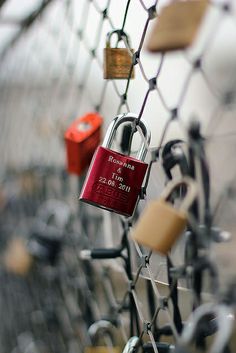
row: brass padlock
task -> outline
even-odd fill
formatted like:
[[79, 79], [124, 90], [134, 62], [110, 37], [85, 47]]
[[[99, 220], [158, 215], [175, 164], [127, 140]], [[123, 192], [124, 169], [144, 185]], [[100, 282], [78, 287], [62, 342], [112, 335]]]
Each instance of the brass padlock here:
[[87, 346], [86, 348], [85, 346], [84, 353], [121, 353], [121, 349], [119, 347], [115, 347], [99, 346]]
[[206, 0], [191, 0], [183, 1], [177, 0], [164, 7], [156, 21], [146, 46], [149, 51], [154, 52], [164, 52], [173, 50], [184, 49], [193, 43], [207, 9], [208, 1]]
[[121, 350], [119, 346], [115, 345], [113, 341], [114, 341], [113, 330], [115, 328], [111, 322], [107, 320], [99, 320], [95, 322], [88, 328], [88, 332], [92, 345], [85, 347], [84, 352], [85, 353], [121, 353]]
[[[113, 34], [118, 34], [118, 42], [122, 40], [122, 37], [124, 37], [128, 46], [130, 42], [128, 35], [124, 31], [120, 30], [113, 30], [107, 34], [106, 44], [106, 48], [104, 48], [104, 79], [129, 79], [130, 72], [132, 65], [132, 57], [131, 53], [133, 53], [133, 49], [121, 48], [111, 48], [111, 38]], [[134, 78], [134, 68], [132, 68], [131, 78]]]
[[[134, 228], [132, 235], [133, 239], [142, 245], [146, 246], [164, 255], [167, 254], [183, 231], [187, 224], [187, 212], [190, 206], [191, 206], [197, 195], [197, 183], [189, 177], [184, 177], [177, 181], [170, 181], [167, 185], [160, 198], [161, 199], [150, 201]], [[173, 192], [177, 188], [182, 185], [187, 185], [187, 193], [177, 210], [171, 203], [167, 201]]]
[[28, 251], [25, 243], [23, 239], [19, 238], [13, 238], [8, 245], [8, 246], [3, 256], [3, 263], [6, 270], [17, 275], [22, 276], [26, 276], [29, 272], [33, 264], [33, 259], [31, 255], [30, 255]]

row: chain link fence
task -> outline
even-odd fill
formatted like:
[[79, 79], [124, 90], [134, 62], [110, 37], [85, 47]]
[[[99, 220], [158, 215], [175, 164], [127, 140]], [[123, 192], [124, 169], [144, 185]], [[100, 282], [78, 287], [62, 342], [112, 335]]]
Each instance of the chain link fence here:
[[[190, 48], [164, 53], [148, 53], [146, 43], [166, 1], [116, 1], [106, 0], [32, 1], [27, 13], [26, 9], [21, 13], [19, 3], [9, 0], [0, 2], [0, 35], [3, 39], [1, 46], [0, 78], [1, 208], [2, 254], [13, 237], [30, 238], [39, 207], [49, 199], [58, 199], [70, 205], [72, 219], [64, 230], [63, 247], [56, 265], [41, 259], [32, 272], [24, 279], [1, 270], [1, 310], [4, 321], [1, 331], [1, 352], [83, 352], [91, 346], [102, 345], [105, 352], [113, 352], [117, 345], [121, 350], [132, 336], [134, 346], [146, 352], [177, 352], [187, 346], [184, 335], [191, 312], [202, 307], [202, 302], [221, 303], [223, 293], [234, 280], [235, 204], [235, 180], [236, 170], [234, 161], [235, 141], [235, 65], [236, 9], [233, 1], [210, 1], [196, 40]], [[75, 118], [91, 111], [98, 111], [104, 118], [104, 135], [111, 120], [119, 113], [133, 112], [150, 126], [152, 137], [147, 156], [149, 165], [143, 197], [140, 201], [134, 219], [128, 219], [79, 203], [78, 197], [83, 181], [65, 173], [65, 158], [64, 131]], [[133, 227], [149, 200], [158, 198], [167, 181], [163, 152], [167, 142], [175, 139], [181, 139], [181, 147], [187, 153], [195, 168], [191, 176], [195, 177], [201, 190], [198, 210], [193, 210], [194, 217], [190, 221], [189, 232], [183, 235], [167, 257], [149, 251], [132, 240]], [[103, 50], [108, 32], [118, 29], [129, 35], [130, 43], [122, 37], [123, 44], [129, 51], [133, 49], [131, 70], [127, 80], [103, 80]], [[213, 321], [221, 316], [206, 310], [208, 334], [196, 330], [193, 345], [206, 352], [208, 344], [206, 337], [221, 330], [221, 326]], [[233, 341], [220, 350], [223, 338], [214, 341], [221, 343], [210, 352], [228, 352], [236, 346]], [[111, 258], [106, 253], [101, 261], [95, 250], [99, 248], [113, 251]], [[196, 121], [201, 125], [194, 136], [194, 128]], [[181, 171], [173, 169], [173, 178], [178, 177]], [[114, 141], [119, 146], [121, 136]], [[118, 46], [120, 38], [111, 45]], [[230, 308], [234, 304], [231, 293]], [[132, 352], [132, 341], [130, 345], [128, 352]], [[135, 79], [130, 78], [135, 70]]]

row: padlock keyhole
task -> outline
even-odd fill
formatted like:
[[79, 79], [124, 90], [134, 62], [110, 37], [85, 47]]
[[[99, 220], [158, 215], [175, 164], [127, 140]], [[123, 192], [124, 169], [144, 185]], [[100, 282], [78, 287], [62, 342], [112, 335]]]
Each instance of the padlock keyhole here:
[[77, 125], [77, 129], [82, 132], [84, 132], [88, 131], [91, 127], [90, 123], [86, 122], [81, 122]]

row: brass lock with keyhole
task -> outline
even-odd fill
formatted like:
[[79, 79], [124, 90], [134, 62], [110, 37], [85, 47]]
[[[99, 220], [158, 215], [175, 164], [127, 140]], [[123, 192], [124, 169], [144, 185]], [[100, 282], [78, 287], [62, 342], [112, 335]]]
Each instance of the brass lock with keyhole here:
[[146, 45], [147, 49], [152, 52], [163, 52], [181, 49], [184, 49], [192, 44], [197, 34], [202, 21], [207, 9], [208, 1], [206, 0], [192, 0], [182, 1], [178, 0], [172, 2], [163, 8], [155, 23]]
[[[114, 34], [117, 34], [119, 43], [123, 39], [124, 42], [126, 42], [126, 45], [130, 46], [130, 40], [127, 34], [122, 30], [113, 30], [107, 34], [106, 44], [106, 48], [104, 48], [104, 79], [126, 79], [130, 78], [134, 78], [134, 68], [132, 68], [132, 58], [133, 50], [134, 49], [111, 47], [111, 39]], [[130, 73], [131, 69], [132, 69], [132, 73]]]
[[[187, 224], [188, 214], [188, 210], [194, 201], [197, 195], [197, 185], [195, 181], [189, 177], [184, 177], [177, 181], [170, 181], [167, 185], [159, 199], [150, 201], [134, 228], [132, 235], [133, 239], [137, 241], [138, 243], [158, 252], [164, 255], [168, 253], [183, 231]], [[181, 185], [185, 185], [187, 188], [187, 192], [184, 198], [177, 209], [171, 203], [167, 201], [174, 191]]]

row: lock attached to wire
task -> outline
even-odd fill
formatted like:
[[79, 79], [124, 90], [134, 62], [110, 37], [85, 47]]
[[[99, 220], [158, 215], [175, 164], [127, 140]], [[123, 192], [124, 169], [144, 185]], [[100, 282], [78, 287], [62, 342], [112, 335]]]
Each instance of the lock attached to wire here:
[[[104, 48], [104, 79], [128, 79], [129, 77], [132, 64], [132, 57], [131, 53], [133, 53], [133, 49], [128, 50], [127, 48], [111, 48], [111, 38], [114, 34], [118, 34], [118, 42], [122, 40], [122, 36], [124, 37], [128, 45], [130, 41], [128, 35], [124, 31], [120, 30], [113, 30], [107, 34], [106, 44], [106, 48]], [[132, 70], [131, 78], [134, 78], [134, 67]]]
[[[188, 177], [184, 177], [177, 181], [172, 181], [168, 183], [159, 200], [150, 201], [134, 228], [132, 237], [139, 243], [165, 255], [167, 254], [183, 231], [187, 224], [187, 214], [188, 210], [197, 196], [197, 187], [195, 181]], [[171, 203], [167, 201], [172, 194], [180, 185], [185, 185], [187, 188], [187, 192], [178, 209], [174, 207]]]
[[97, 113], [89, 113], [77, 119], [70, 125], [66, 131], [64, 136], [66, 145], [67, 167], [68, 172], [80, 176], [86, 169], [88, 167], [91, 160], [94, 152], [100, 142], [101, 134], [101, 129], [103, 118]]
[[150, 141], [151, 134], [144, 120], [139, 121], [139, 125], [144, 139], [135, 158], [128, 155], [122, 154], [111, 149], [112, 144], [116, 135], [117, 130], [120, 125], [127, 122], [136, 124], [137, 120], [137, 116], [132, 113], [118, 115], [109, 126], [102, 145], [97, 148], [92, 161], [80, 196], [80, 200], [101, 208], [118, 213], [125, 216], [132, 216], [140, 194], [142, 185], [148, 165], [144, 161]]
[[115, 339], [113, 334], [114, 328], [110, 321], [106, 320], [99, 320], [95, 322], [88, 328], [88, 333], [91, 341], [91, 345], [86, 347], [85, 346], [84, 353], [121, 353], [121, 350], [119, 346], [114, 343]]
[[172, 2], [163, 8], [160, 15], [156, 21], [150, 36], [147, 42], [147, 49], [152, 52], [164, 52], [174, 50], [183, 49], [191, 45], [195, 38], [204, 16], [207, 8], [208, 2], [207, 0], [201, 0], [181, 1], [177, 0]]

